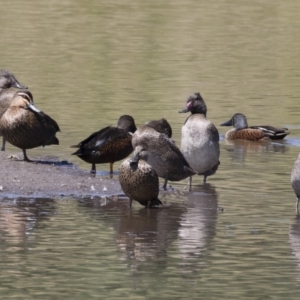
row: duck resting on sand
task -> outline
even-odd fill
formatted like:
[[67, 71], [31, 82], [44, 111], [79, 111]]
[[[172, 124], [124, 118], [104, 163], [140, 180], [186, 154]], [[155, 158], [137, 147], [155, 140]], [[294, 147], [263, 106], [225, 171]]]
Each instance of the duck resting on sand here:
[[76, 155], [81, 159], [86, 162], [92, 164], [91, 173], [96, 173], [96, 164], [110, 163], [110, 174], [113, 174], [113, 166], [114, 162], [121, 160], [125, 158], [132, 153], [133, 149], [131, 141], [132, 139], [132, 135], [136, 130], [134, 119], [128, 115], [122, 115], [119, 119], [116, 127], [112, 126], [108, 126], [96, 132], [92, 133], [89, 137], [82, 141], [78, 144], [70, 147], [75, 148], [80, 148], [75, 152], [71, 154]]
[[34, 106], [32, 94], [28, 91], [18, 91], [12, 100], [9, 107], [0, 119], [0, 133], [8, 142], [17, 147], [22, 149], [25, 161], [29, 161], [25, 150], [47, 145], [58, 145], [59, 141], [55, 135], [60, 129], [56, 121], [49, 116], [38, 109]]

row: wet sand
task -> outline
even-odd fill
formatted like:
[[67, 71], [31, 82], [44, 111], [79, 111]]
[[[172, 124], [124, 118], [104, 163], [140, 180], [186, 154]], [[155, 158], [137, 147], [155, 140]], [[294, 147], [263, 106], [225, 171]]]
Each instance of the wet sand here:
[[6, 152], [0, 151], [0, 199], [20, 197], [49, 198], [58, 196], [63, 197], [80, 197], [101, 196], [124, 195], [118, 180], [118, 175], [111, 178], [108, 176], [91, 175], [87, 170], [80, 170], [77, 166], [66, 161], [60, 161], [55, 157], [29, 157], [34, 162], [26, 162], [22, 161], [23, 157], [22, 153], [17, 154], [17, 156], [13, 156]]

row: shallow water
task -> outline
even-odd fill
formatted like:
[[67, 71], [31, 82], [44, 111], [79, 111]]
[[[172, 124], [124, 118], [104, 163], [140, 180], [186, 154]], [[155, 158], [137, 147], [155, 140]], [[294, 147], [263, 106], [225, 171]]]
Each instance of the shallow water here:
[[[13, 71], [20, 82], [31, 89], [37, 106], [57, 120], [62, 130], [58, 135], [61, 145], [30, 150], [27, 155], [55, 155], [74, 163], [87, 170], [91, 167], [72, 155], [71, 145], [77, 143], [94, 131], [116, 122], [120, 114], [131, 114], [139, 125], [151, 119], [167, 117], [173, 128], [175, 142], [179, 145], [181, 126], [187, 116], [178, 113], [189, 94], [199, 90], [208, 105], [208, 117], [217, 125], [227, 120], [236, 112], [244, 112], [250, 125], [267, 124], [289, 128], [292, 133], [282, 142], [229, 142], [224, 140], [225, 128], [217, 126], [221, 135], [221, 164], [217, 174], [208, 179], [209, 185], [203, 187], [201, 177], [193, 179], [193, 191], [187, 193], [187, 180], [171, 184], [174, 189], [160, 195], [167, 208], [148, 211], [136, 204], [130, 212], [127, 199], [116, 201], [104, 199], [30, 199], [0, 200], [0, 241], [1, 260], [0, 291], [4, 298], [39, 299], [128, 298], [132, 299], [175, 298], [220, 299], [298, 299], [300, 290], [300, 221], [294, 211], [295, 197], [290, 185], [290, 172], [300, 148], [299, 101], [299, 15], [300, 3], [293, 1], [200, 1], [193, 0], [173, 2], [126, 0], [121, 3], [114, 1], [59, 1], [41, 2], [1, 1], [1, 67]], [[99, 176], [108, 170], [109, 165], [98, 165]], [[20, 152], [15, 147], [7, 146], [7, 153]]]

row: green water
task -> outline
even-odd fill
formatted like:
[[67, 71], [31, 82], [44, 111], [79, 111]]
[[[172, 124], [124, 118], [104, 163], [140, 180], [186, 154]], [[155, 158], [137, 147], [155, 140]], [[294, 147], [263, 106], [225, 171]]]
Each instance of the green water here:
[[[139, 126], [151, 119], [166, 117], [172, 125], [175, 141], [179, 146], [181, 128], [186, 116], [178, 113], [190, 93], [200, 91], [208, 107], [208, 118], [216, 124], [221, 135], [221, 164], [217, 174], [209, 178], [207, 187], [201, 186], [201, 177], [193, 179], [193, 193], [186, 193], [187, 182], [171, 183], [175, 191], [160, 194], [160, 198], [169, 206], [163, 209], [147, 211], [135, 203], [131, 212], [126, 199], [117, 202], [94, 199], [25, 199], [8, 200], [0, 198], [0, 293], [2, 299], [185, 299], [298, 299], [300, 290], [300, 222], [294, 211], [295, 197], [290, 185], [290, 172], [300, 147], [299, 102], [299, 63], [300, 4], [296, 1], [196, 1], [142, 1], [135, 0], [113, 1], [0, 1], [1, 11], [0, 67], [13, 71], [21, 83], [29, 86], [37, 106], [56, 120], [62, 131], [58, 136], [61, 145], [29, 150], [28, 155], [55, 155], [89, 170], [90, 166], [71, 154], [70, 145], [77, 143], [93, 132], [108, 125], [115, 124], [121, 114], [131, 114]], [[289, 128], [292, 132], [284, 141], [273, 143], [230, 143], [224, 140], [226, 129], [218, 125], [231, 117], [236, 112], [245, 113], [250, 125], [267, 124]], [[7, 146], [7, 153], [20, 152], [14, 146]], [[108, 171], [109, 165], [96, 166], [99, 171]]]

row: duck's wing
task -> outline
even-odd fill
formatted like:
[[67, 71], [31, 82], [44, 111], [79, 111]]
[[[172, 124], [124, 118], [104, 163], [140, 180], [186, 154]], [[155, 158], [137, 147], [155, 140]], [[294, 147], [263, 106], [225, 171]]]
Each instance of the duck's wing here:
[[95, 144], [100, 138], [100, 140], [106, 138], [109, 134], [110, 129], [114, 127], [110, 126], [108, 126], [98, 131], [93, 133], [85, 139], [76, 145], [69, 146], [72, 148], [80, 148], [91, 143], [91, 144]]
[[34, 114], [36, 118], [43, 126], [48, 127], [50, 126], [54, 128], [56, 132], [60, 131], [60, 129], [58, 123], [48, 115], [42, 111], [32, 111]]
[[290, 133], [287, 128], [277, 128], [272, 126], [266, 125], [257, 125], [259, 126], [254, 126], [248, 127], [254, 129], [258, 129], [262, 130], [265, 136], [268, 137], [273, 140], [282, 139]]
[[104, 152], [110, 149], [111, 148], [110, 146], [118, 141], [120, 142], [120, 141], [124, 139], [128, 139], [129, 134], [123, 130], [116, 127], [113, 127], [109, 126], [104, 128], [99, 131], [92, 134], [86, 139], [79, 144], [80, 145], [75, 147], [79, 148], [81, 148], [74, 153], [74, 154], [78, 155], [79, 154], [83, 154], [89, 152], [97, 151]]

